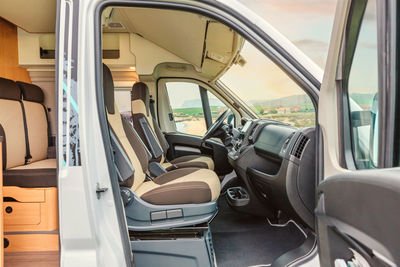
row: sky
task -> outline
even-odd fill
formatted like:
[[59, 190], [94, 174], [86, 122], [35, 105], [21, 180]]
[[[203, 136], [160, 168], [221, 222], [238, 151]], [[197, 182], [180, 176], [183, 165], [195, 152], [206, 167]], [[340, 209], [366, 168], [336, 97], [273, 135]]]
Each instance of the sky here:
[[326, 60], [333, 22], [336, 5], [337, 0], [238, 0], [256, 13], [279, 31], [316, 62], [320, 67], [324, 68]]

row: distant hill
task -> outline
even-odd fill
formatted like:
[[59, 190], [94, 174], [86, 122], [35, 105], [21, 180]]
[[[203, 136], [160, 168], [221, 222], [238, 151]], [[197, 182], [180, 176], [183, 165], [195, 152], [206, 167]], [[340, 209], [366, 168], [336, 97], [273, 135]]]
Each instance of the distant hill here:
[[[307, 95], [295, 95], [276, 99], [264, 100], [253, 100], [247, 101], [251, 106], [269, 107], [284, 106], [282, 107], [305, 106], [312, 106], [312, 103], [310, 99]], [[355, 94], [351, 94], [351, 96], [355, 102], [362, 106], [367, 105], [371, 105], [374, 94], [363, 94], [357, 93]], [[200, 99], [194, 99], [185, 101], [180, 108], [201, 108], [202, 104]], [[209, 99], [210, 103], [210, 106], [221, 106], [221, 102], [217, 99], [213, 98]]]
[[[180, 108], [195, 108], [202, 107], [202, 104], [201, 99], [192, 99], [190, 100], [185, 100], [183, 104], [182, 104]], [[219, 99], [212, 98], [208, 100], [210, 101], [209, 102], [210, 106], [221, 106], [221, 101], [217, 100]]]
[[290, 96], [276, 99], [266, 100], [254, 100], [248, 101], [251, 105], [255, 106], [270, 107], [281, 106], [285, 107], [296, 106], [307, 106], [312, 105], [312, 103], [309, 97], [305, 95], [292, 95], [294, 96]]
[[[251, 105], [256, 106], [267, 107], [284, 106], [282, 107], [303, 106], [311, 106], [312, 104], [311, 99], [306, 95], [292, 95], [294, 96], [290, 96], [276, 99], [266, 100], [254, 100], [248, 101]], [[359, 104], [360, 105], [370, 105], [374, 96], [374, 94], [362, 94], [356, 93], [358, 94], [351, 94], [351, 96], [355, 102]]]

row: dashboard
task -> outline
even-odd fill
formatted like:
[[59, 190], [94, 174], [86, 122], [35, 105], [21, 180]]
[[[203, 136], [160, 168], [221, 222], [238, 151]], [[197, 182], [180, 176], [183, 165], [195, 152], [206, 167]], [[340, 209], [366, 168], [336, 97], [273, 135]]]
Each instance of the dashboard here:
[[244, 119], [242, 125], [238, 130], [232, 141], [232, 145], [228, 152], [228, 160], [243, 183], [251, 198], [256, 198], [249, 207], [244, 207], [247, 211], [252, 210], [257, 213], [261, 210], [267, 215], [273, 216], [282, 213], [288, 218], [297, 218], [313, 228], [314, 222], [313, 210], [315, 206], [315, 128], [311, 127], [299, 129], [281, 122], [265, 119], [258, 119], [254, 120]]

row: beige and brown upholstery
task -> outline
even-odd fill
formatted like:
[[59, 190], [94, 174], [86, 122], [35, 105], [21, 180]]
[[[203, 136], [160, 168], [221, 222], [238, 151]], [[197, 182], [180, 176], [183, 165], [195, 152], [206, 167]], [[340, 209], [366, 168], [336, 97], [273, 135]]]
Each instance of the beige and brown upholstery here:
[[13, 81], [4, 78], [0, 78], [0, 135], [4, 136], [3, 147], [3, 169], [8, 169], [25, 164], [26, 159], [28, 152], [26, 149], [25, 134], [24, 118], [23, 108], [20, 101], [21, 97], [21, 91], [17, 84]]
[[146, 149], [134, 129], [129, 122], [122, 118], [114, 101], [114, 87], [111, 73], [107, 66], [103, 64], [103, 84], [105, 103], [108, 121], [111, 130], [124, 150], [125, 153], [135, 170], [133, 177], [123, 182], [121, 186], [129, 187], [140, 197], [147, 202], [159, 205], [204, 203], [216, 200], [220, 192], [220, 182], [216, 174], [212, 171], [207, 169], [191, 168], [175, 170], [165, 173], [152, 180], [146, 181], [146, 174], [148, 170], [148, 158]]
[[161, 130], [156, 122], [151, 115], [149, 105], [150, 105], [149, 90], [146, 84], [142, 82], [138, 82], [133, 85], [131, 96], [132, 119], [135, 129], [149, 150], [151, 145], [146, 139], [143, 129], [140, 124], [140, 120], [145, 119], [149, 125], [158, 143], [158, 145], [162, 150], [162, 154], [154, 159], [152, 159], [158, 162], [167, 170], [178, 168], [188, 168], [193, 167], [200, 168], [204, 168], [212, 170], [214, 169], [214, 163], [211, 157], [203, 155], [194, 155], [179, 157], [168, 162], [165, 157], [168, 148], [168, 144]]
[[[47, 111], [45, 107], [42, 103], [44, 102], [44, 95], [42, 89], [34, 84], [30, 84], [21, 82], [17, 82], [22, 91], [24, 110], [25, 108], [26, 120], [30, 148], [31, 158], [30, 163], [47, 159], [49, 143], [49, 127]], [[54, 169], [56, 166], [56, 160], [52, 159]]]
[[50, 159], [47, 157], [48, 147], [48, 127], [46, 110], [42, 104], [44, 99], [42, 90], [36, 86], [19, 82], [17, 83], [7, 79], [0, 78], [0, 135], [4, 136], [3, 152], [3, 186], [39, 187], [49, 187], [57, 185], [56, 168], [56, 159]]

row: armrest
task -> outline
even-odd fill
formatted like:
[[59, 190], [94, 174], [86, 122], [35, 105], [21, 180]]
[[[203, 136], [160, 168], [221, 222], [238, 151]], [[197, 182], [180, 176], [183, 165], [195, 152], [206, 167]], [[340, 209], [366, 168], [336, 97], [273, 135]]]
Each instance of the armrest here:
[[163, 166], [160, 163], [156, 162], [150, 162], [148, 168], [149, 171], [152, 177], [157, 177], [162, 174], [167, 172]]

